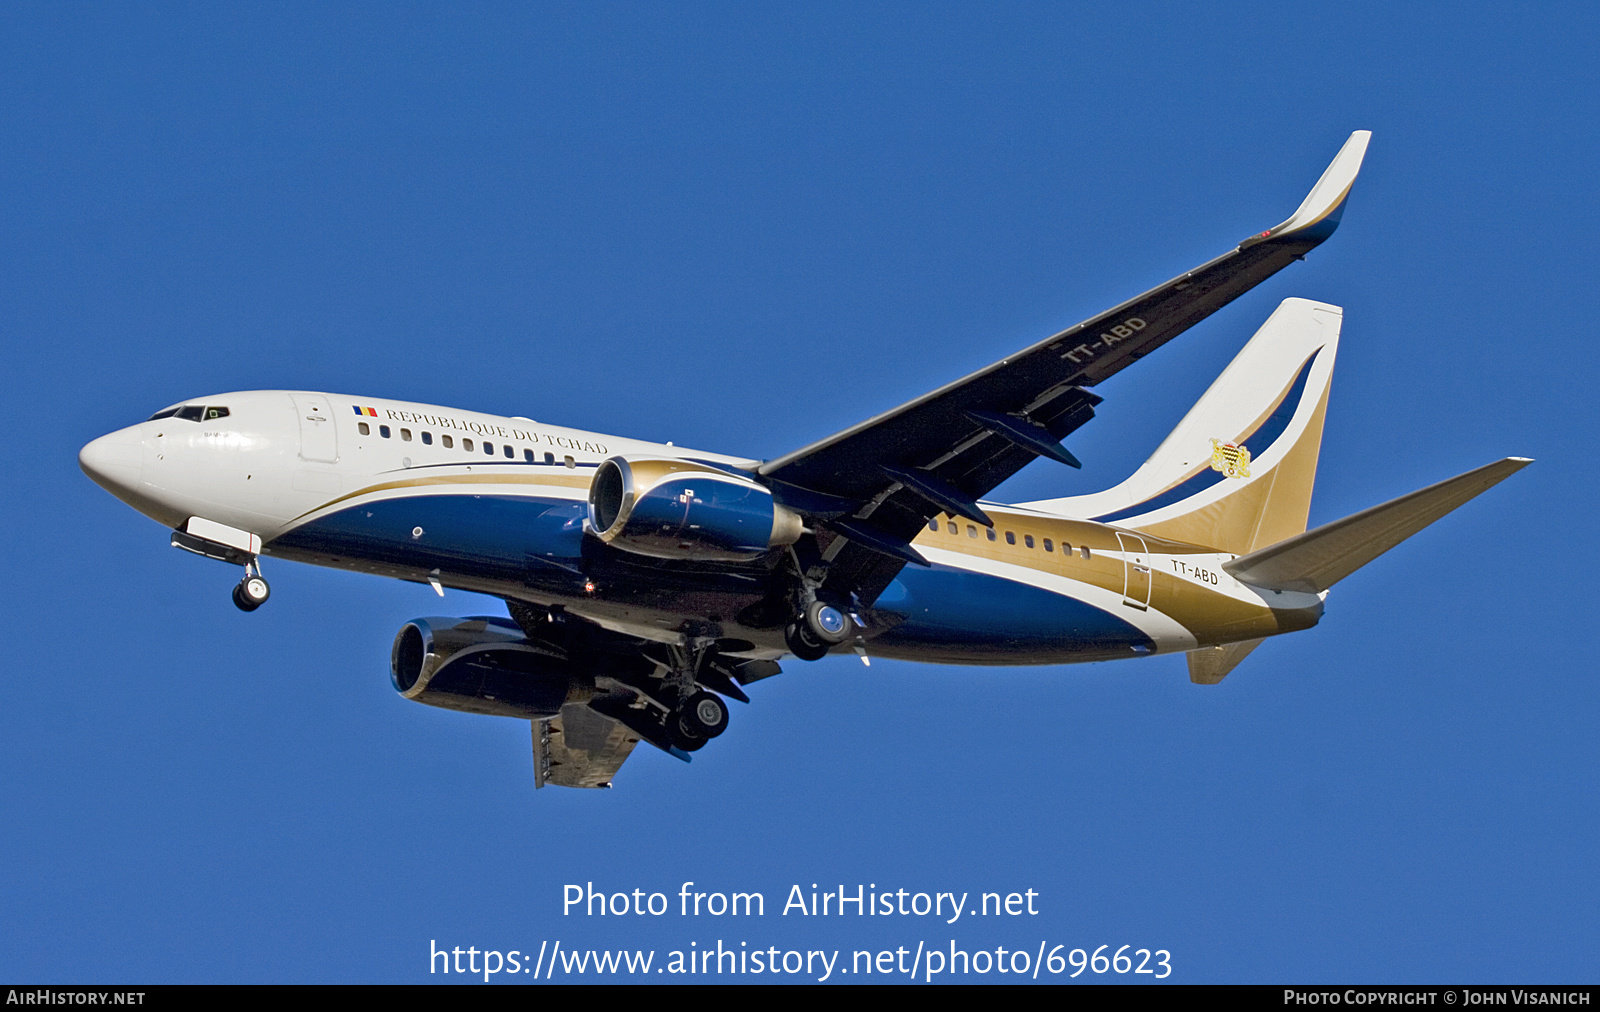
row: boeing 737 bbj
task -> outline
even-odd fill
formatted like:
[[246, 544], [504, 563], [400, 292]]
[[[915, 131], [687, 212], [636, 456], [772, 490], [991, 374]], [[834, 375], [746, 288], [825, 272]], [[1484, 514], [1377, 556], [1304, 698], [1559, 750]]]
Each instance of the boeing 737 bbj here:
[[233, 601], [252, 612], [270, 595], [259, 560], [271, 556], [488, 594], [506, 600], [510, 617], [418, 618], [401, 627], [391, 655], [393, 685], [408, 700], [531, 721], [536, 785], [606, 786], [639, 740], [684, 759], [728, 726], [724, 696], [748, 702], [743, 686], [778, 673], [784, 654], [811, 661], [831, 652], [969, 665], [1057, 664], [1186, 652], [1192, 681], [1216, 684], [1265, 637], [1315, 626], [1334, 583], [1529, 462], [1510, 457], [1311, 531], [1305, 529], [1343, 313], [1336, 305], [1285, 300], [1148, 461], [1118, 486], [1090, 495], [1005, 506], [983, 497], [1036, 457], [1080, 466], [1060, 441], [1090, 420], [1100, 399], [1091, 389], [1306, 254], [1333, 233], [1370, 139], [1364, 130], [1352, 135], [1293, 216], [1202, 266], [993, 365], [851, 428], [772, 460], [754, 460], [428, 405], [305, 391], [256, 391], [194, 398], [86, 445], [79, 463], [96, 483], [170, 529], [173, 546], [244, 567]]

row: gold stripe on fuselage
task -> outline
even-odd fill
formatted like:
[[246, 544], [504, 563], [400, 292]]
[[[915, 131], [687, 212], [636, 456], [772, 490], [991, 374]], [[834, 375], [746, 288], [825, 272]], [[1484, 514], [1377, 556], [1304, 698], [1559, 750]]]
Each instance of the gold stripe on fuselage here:
[[[995, 541], [988, 541], [986, 529], [963, 519], [940, 515], [938, 533], [924, 527], [914, 544], [1064, 577], [1121, 597], [1127, 585], [1126, 551], [1116, 536], [1119, 529], [1091, 521], [1009, 513], [1002, 508], [985, 504], [985, 511], [995, 522]], [[1220, 569], [1217, 549], [1163, 538], [1143, 531], [1123, 531], [1138, 536], [1147, 545], [1151, 585], [1149, 606], [1187, 628], [1203, 646], [1305, 628], [1310, 623], [1296, 613], [1279, 612], [1261, 603], [1233, 596], [1169, 572], [1170, 560], [1198, 556], [1213, 569]], [[1007, 533], [1015, 534], [1016, 544], [1006, 542]], [[1045, 539], [1051, 540], [1052, 551], [1043, 550]], [[1027, 547], [1026, 537], [1034, 538], [1034, 548]], [[1089, 558], [1083, 558], [1083, 547], [1089, 548]], [[1219, 573], [1219, 577], [1233, 583], [1232, 578]]]

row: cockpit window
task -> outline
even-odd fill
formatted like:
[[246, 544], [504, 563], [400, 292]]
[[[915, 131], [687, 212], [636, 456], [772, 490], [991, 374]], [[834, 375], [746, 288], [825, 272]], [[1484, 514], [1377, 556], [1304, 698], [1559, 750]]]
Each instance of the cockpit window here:
[[230, 413], [229, 408], [225, 406], [183, 405], [162, 410], [154, 414], [148, 420], [152, 421], [172, 417], [198, 422], [228, 417]]

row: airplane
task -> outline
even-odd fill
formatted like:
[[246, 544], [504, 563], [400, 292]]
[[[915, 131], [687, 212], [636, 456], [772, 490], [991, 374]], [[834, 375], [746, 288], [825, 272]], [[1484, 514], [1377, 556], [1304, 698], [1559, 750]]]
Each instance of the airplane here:
[[1283, 301], [1146, 463], [1120, 484], [1093, 494], [1007, 505], [983, 497], [1036, 458], [1081, 466], [1060, 441], [1094, 417], [1095, 387], [1309, 252], [1336, 230], [1371, 134], [1354, 132], [1293, 215], [1217, 258], [1086, 321], [908, 403], [773, 460], [750, 459], [433, 405], [311, 391], [242, 391], [187, 400], [83, 446], [79, 465], [94, 482], [169, 529], [172, 546], [243, 568], [232, 600], [247, 613], [269, 600], [260, 560], [268, 556], [492, 595], [506, 601], [508, 616], [422, 617], [403, 624], [391, 650], [391, 681], [402, 697], [433, 706], [530, 721], [536, 786], [606, 787], [641, 740], [683, 760], [728, 728], [726, 697], [749, 703], [744, 687], [779, 673], [785, 655], [812, 662], [830, 653], [964, 665], [1062, 664], [1185, 652], [1192, 682], [1216, 685], [1264, 638], [1316, 626], [1332, 585], [1531, 461], [1511, 456], [1308, 532], [1310, 501], [1343, 315], [1340, 307], [1294, 298]]

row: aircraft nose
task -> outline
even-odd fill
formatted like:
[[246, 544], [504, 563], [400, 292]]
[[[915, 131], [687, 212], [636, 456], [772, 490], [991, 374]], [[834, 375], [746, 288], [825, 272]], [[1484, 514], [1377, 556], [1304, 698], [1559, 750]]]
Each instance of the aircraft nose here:
[[81, 449], [79, 456], [80, 467], [93, 481], [114, 494], [137, 488], [142, 478], [144, 451], [140, 426], [133, 426], [105, 435], [90, 442]]

